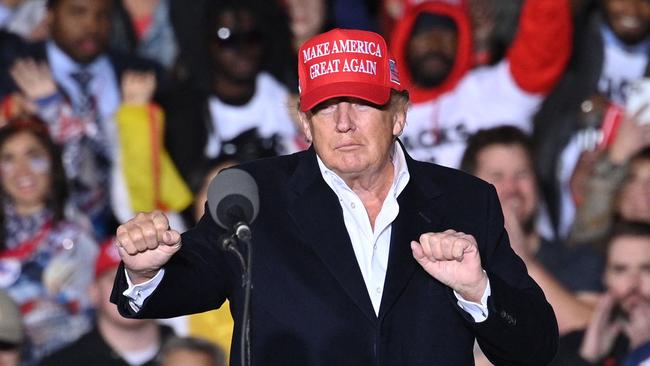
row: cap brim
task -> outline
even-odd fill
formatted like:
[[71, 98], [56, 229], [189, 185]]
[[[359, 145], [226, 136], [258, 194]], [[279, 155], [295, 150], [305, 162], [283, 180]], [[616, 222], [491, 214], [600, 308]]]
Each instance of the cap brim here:
[[379, 86], [375, 84], [371, 84], [358, 82], [339, 82], [337, 83], [332, 83], [317, 87], [307, 93], [302, 94], [300, 98], [300, 111], [305, 112], [310, 110], [320, 103], [332, 98], [339, 97], [349, 97], [361, 99], [377, 105], [385, 105], [389, 100], [391, 91], [390, 87]]

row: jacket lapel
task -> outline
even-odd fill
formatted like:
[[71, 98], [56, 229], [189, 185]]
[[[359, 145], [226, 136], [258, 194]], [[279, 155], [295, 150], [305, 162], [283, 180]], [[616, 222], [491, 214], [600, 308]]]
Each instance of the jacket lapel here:
[[[306, 242], [321, 259], [333, 276], [363, 313], [373, 322], [377, 319], [344, 223], [342, 209], [335, 194], [324, 181], [319, 170], [315, 152], [312, 147], [301, 161], [289, 183], [289, 187], [295, 194], [294, 200], [289, 206], [289, 214], [297, 225]], [[410, 176], [409, 182], [398, 198], [400, 211], [392, 226], [389, 259], [379, 318], [383, 318], [396, 301], [419, 265], [413, 258], [410, 246], [411, 240], [417, 240], [422, 233], [441, 230], [442, 216], [434, 200], [442, 194], [436, 186], [433, 178], [405, 153]]]
[[399, 213], [392, 226], [390, 248], [388, 265], [380, 309], [379, 318], [382, 319], [390, 310], [397, 300], [416, 270], [419, 266], [413, 257], [410, 245], [412, 240], [418, 241], [420, 235], [426, 232], [440, 231], [443, 217], [435, 203], [436, 199], [441, 193], [436, 187], [433, 179], [421, 173], [412, 159], [406, 155], [410, 178], [409, 182], [398, 198], [399, 208]]
[[374, 323], [377, 319], [355, 256], [347, 230], [344, 223], [342, 209], [335, 194], [325, 182], [319, 170], [315, 152], [312, 147], [301, 161], [289, 183], [290, 187], [295, 194], [294, 200], [289, 206], [289, 214], [297, 225], [305, 241], [320, 258], [330, 273], [337, 281], [347, 294], [365, 315]]

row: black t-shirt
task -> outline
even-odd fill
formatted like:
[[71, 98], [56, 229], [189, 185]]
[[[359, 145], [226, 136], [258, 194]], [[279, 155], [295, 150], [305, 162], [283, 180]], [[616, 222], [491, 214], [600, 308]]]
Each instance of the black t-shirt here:
[[536, 256], [537, 260], [569, 290], [572, 292], [600, 292], [603, 290], [601, 281], [604, 262], [602, 257], [592, 246], [584, 245], [573, 247], [568, 247], [562, 242], [543, 239]]

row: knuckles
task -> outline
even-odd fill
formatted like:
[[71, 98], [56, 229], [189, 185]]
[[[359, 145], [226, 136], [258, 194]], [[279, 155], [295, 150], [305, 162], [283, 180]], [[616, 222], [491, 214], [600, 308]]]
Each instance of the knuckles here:
[[456, 247], [461, 247], [463, 248], [476, 245], [473, 236], [450, 229], [436, 233], [430, 232], [421, 234], [419, 238], [419, 242], [427, 254], [435, 256], [446, 256], [452, 253]]

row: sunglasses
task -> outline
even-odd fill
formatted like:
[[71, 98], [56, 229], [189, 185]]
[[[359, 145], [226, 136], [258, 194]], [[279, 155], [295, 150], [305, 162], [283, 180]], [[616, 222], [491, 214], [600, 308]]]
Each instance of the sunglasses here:
[[236, 47], [241, 46], [256, 45], [261, 43], [263, 39], [262, 32], [256, 29], [248, 31], [242, 32], [237, 32], [232, 29], [226, 27], [222, 27], [218, 29], [214, 42], [215, 40], [218, 44], [223, 47]]

